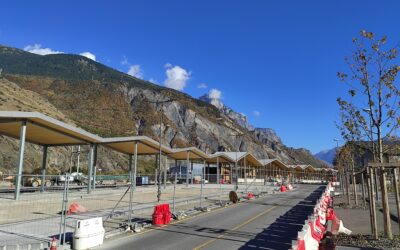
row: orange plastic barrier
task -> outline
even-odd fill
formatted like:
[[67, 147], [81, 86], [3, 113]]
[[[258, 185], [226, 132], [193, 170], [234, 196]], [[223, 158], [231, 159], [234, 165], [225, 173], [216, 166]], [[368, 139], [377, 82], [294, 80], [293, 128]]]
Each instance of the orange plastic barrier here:
[[67, 213], [70, 215], [72, 214], [83, 213], [89, 211], [84, 207], [75, 202], [73, 202], [70, 206]]
[[160, 204], [155, 206], [154, 211], [152, 217], [152, 224], [158, 226], [169, 224], [171, 219], [171, 214], [169, 206], [169, 204]]

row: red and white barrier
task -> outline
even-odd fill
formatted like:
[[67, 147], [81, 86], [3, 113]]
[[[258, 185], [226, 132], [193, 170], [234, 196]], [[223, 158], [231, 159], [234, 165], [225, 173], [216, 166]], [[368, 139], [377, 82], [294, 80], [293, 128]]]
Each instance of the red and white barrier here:
[[315, 206], [313, 215], [308, 219], [303, 227], [302, 231], [299, 232], [297, 241], [293, 244], [292, 249], [297, 250], [318, 250], [320, 241], [324, 238], [324, 234], [326, 231], [327, 221], [332, 220], [332, 226], [331, 233], [334, 234], [344, 233], [347, 234], [351, 234], [351, 230], [348, 229], [343, 226], [343, 222], [336, 216], [332, 207], [332, 199], [330, 195], [331, 192], [335, 192], [332, 183], [328, 183], [327, 187]]

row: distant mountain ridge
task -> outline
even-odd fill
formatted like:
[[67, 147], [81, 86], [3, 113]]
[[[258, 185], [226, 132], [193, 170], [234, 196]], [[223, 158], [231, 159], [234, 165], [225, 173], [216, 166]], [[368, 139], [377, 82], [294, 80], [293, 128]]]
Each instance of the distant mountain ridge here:
[[[40, 56], [18, 49], [4, 46], [0, 46], [0, 67], [5, 83], [15, 84], [19, 87], [36, 93], [46, 100], [68, 119], [84, 129], [102, 136], [146, 135], [155, 139], [159, 139], [159, 124], [160, 108], [163, 119], [163, 132], [162, 139], [163, 143], [173, 147], [195, 146], [208, 153], [222, 150], [231, 151], [241, 150], [251, 152], [258, 158], [277, 158], [289, 164], [311, 164], [320, 168], [324, 163], [317, 160], [306, 150], [289, 148], [284, 145], [274, 130], [265, 128], [255, 128], [249, 124], [246, 117], [220, 103], [213, 103], [192, 97], [184, 93], [148, 82], [128, 75], [82, 56], [63, 54]], [[156, 107], [156, 101], [172, 100], [160, 107]], [[104, 159], [110, 165], [102, 166], [102, 169], [112, 168], [110, 159]], [[25, 106], [16, 104], [19, 110], [28, 110]], [[242, 138], [234, 138], [232, 134], [243, 134]], [[0, 110], [4, 110], [5, 105], [0, 106]], [[37, 110], [42, 110], [38, 105]]]
[[333, 161], [336, 155], [337, 148], [336, 147], [331, 149], [321, 151], [313, 155], [317, 158], [321, 160], [325, 161], [331, 165], [333, 165]]

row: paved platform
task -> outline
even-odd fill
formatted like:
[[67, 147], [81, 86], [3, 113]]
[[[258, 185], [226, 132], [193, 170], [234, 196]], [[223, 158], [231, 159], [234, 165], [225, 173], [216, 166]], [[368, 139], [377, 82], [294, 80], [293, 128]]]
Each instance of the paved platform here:
[[316, 192], [317, 188], [323, 191], [323, 187], [312, 185], [300, 185], [297, 189], [290, 192], [268, 195], [264, 197], [217, 210], [188, 220], [156, 229], [140, 234], [128, 234], [106, 241], [104, 245], [95, 249], [168, 249], [273, 249], [290, 249], [292, 240], [296, 239], [298, 230], [302, 228], [304, 221], [314, 208], [316, 200], [320, 197], [321, 193]]
[[[60, 217], [59, 213], [61, 209], [62, 193], [35, 193], [22, 195], [20, 201], [8, 200], [0, 203], [0, 246], [17, 244], [21, 246], [26, 246], [29, 244], [38, 244], [48, 242], [52, 236], [58, 236], [60, 229]], [[66, 231], [70, 237], [75, 227], [76, 220], [97, 217], [101, 217], [106, 218], [126, 190], [127, 189], [116, 189], [108, 190], [100, 189], [94, 191], [89, 195], [84, 192], [71, 192], [69, 198], [69, 203], [76, 202], [85, 207], [90, 211], [79, 215], [68, 216]], [[148, 218], [154, 206], [157, 202], [156, 198], [157, 188], [153, 186], [148, 187], [137, 187], [133, 199], [134, 215], [140, 218], [144, 217]], [[187, 187], [184, 185], [177, 185], [176, 192], [176, 197], [177, 209], [185, 209], [189, 207], [198, 206], [200, 201], [200, 185], [190, 185]], [[203, 197], [208, 197], [217, 200], [223, 196], [223, 200], [227, 198], [227, 193], [235, 187], [232, 185], [207, 184], [203, 186]], [[172, 203], [173, 186], [168, 186], [163, 192], [161, 203]], [[128, 211], [129, 195], [126, 195], [121, 201], [120, 205], [116, 208], [116, 212], [123, 214]], [[275, 188], [271, 186], [254, 186], [249, 187], [252, 192], [271, 191]], [[239, 191], [247, 190], [244, 185], [240, 185]], [[207, 201], [203, 199], [203, 203], [207, 203]]]

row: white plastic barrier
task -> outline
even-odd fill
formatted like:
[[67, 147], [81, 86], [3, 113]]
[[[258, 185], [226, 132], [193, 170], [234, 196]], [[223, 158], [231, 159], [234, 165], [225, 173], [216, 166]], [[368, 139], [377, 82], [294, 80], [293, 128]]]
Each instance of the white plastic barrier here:
[[[263, 179], [255, 179], [247, 178], [247, 184], [254, 183], [264, 183], [265, 180]], [[242, 178], [238, 178], [238, 183], [245, 183], [246, 181], [246, 179]]]
[[76, 224], [75, 231], [73, 237], [73, 249], [79, 250], [86, 249], [101, 245], [103, 244], [104, 237], [105, 231], [103, 227], [102, 218], [98, 217], [84, 220], [78, 220]]

